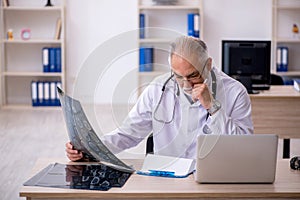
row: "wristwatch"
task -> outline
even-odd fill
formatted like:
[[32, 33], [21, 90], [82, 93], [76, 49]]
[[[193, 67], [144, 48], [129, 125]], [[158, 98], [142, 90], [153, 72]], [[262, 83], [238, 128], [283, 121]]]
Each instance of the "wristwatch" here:
[[207, 109], [208, 112], [211, 116], [218, 111], [221, 107], [221, 103], [218, 101], [214, 99], [213, 101], [212, 99], [211, 108]]

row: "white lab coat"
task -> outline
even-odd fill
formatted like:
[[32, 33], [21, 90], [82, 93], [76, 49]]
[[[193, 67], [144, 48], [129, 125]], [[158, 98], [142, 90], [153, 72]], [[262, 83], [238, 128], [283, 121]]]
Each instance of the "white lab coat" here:
[[[152, 132], [154, 141], [154, 154], [190, 158], [195, 158], [196, 154], [196, 139], [199, 134], [253, 134], [253, 126], [251, 116], [251, 102], [246, 90], [240, 83], [215, 68], [212, 68], [216, 75], [217, 85], [216, 98], [222, 105], [221, 109], [212, 116], [207, 117], [207, 110], [203, 108], [199, 101], [192, 104], [181, 90], [175, 83], [173, 79], [168, 82], [160, 104], [156, 112], [154, 112], [160, 99], [162, 92], [162, 86], [170, 75], [170, 73], [157, 77], [143, 92], [135, 105], [129, 113], [122, 126], [110, 133], [103, 136], [102, 141], [115, 153], [136, 146]], [[170, 121], [172, 118], [174, 111], [174, 117], [171, 123], [164, 123], [158, 121]], [[208, 78], [207, 84], [211, 87], [212, 78]]]

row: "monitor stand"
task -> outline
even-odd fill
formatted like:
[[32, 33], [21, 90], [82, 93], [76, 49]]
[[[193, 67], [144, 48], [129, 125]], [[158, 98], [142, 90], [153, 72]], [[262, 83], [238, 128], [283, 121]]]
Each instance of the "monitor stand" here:
[[256, 90], [253, 90], [252, 84], [252, 80], [250, 76], [239, 76], [239, 78], [237, 80], [241, 82], [245, 87], [247, 90], [248, 94], [257, 94], [260, 92]]
[[247, 90], [248, 94], [259, 94], [260, 92], [256, 90]]

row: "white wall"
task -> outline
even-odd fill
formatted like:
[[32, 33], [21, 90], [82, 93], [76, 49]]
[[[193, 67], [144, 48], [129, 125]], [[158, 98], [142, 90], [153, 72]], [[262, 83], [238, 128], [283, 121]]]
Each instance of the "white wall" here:
[[[67, 84], [68, 92], [72, 94], [73, 84], [81, 66], [95, 48], [104, 42], [124, 32], [136, 29], [138, 27], [137, 18], [137, 0], [67, 0], [67, 28], [67, 61]], [[272, 0], [203, 0], [204, 4], [204, 38], [208, 45], [209, 51], [217, 66], [221, 66], [221, 52], [220, 48], [222, 39], [271, 39], [271, 22]], [[119, 79], [133, 69], [137, 64], [137, 54], [132, 53], [113, 62], [108, 72], [99, 80], [99, 84], [95, 92], [95, 98], [97, 103], [110, 103], [112, 100], [112, 96]], [[121, 103], [127, 103], [131, 97], [128, 97], [128, 92], [124, 91], [124, 95], [117, 95], [123, 97], [117, 100]], [[128, 83], [128, 87], [131, 88], [137, 84], [136, 77], [132, 77]], [[106, 66], [98, 66], [106, 68]]]
[[[67, 76], [67, 88], [69, 93], [73, 93], [74, 82], [79, 75], [80, 77], [80, 69], [85, 63], [87, 59], [95, 50], [99, 46], [124, 32], [137, 29], [137, 0], [131, 0], [122, 1], [118, 0], [88, 0], [84, 1], [80, 0], [67, 0], [66, 19], [66, 33], [67, 43], [66, 48], [67, 56], [66, 60]], [[111, 65], [109, 70], [102, 77], [98, 84], [95, 98], [98, 103], [110, 103], [114, 91], [114, 87], [118, 84], [118, 80], [132, 68], [137, 65], [137, 54], [131, 54], [115, 60]], [[131, 80], [130, 84], [136, 85], [136, 76], [135, 79]], [[128, 97], [125, 97], [119, 101], [122, 102], [126, 102]], [[109, 66], [96, 66], [105, 69]], [[137, 44], [136, 40], [131, 42]], [[110, 51], [114, 51], [114, 49], [110, 49]], [[103, 58], [107, 55], [103, 54]], [[102, 59], [100, 55], [99, 60]]]
[[221, 67], [221, 43], [222, 39], [266, 39], [271, 40], [272, 34], [272, 0], [204, 0], [204, 39], [207, 43], [211, 55], [215, 60], [215, 64]]

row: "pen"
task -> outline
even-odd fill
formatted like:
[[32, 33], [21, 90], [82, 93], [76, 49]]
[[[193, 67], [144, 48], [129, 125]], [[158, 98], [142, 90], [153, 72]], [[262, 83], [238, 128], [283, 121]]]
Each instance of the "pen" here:
[[180, 175], [176, 175], [175, 172], [169, 171], [152, 170], [147, 170], [149, 171], [136, 171], [136, 174], [150, 176], [166, 177], [173, 178], [183, 178], [188, 177], [192, 172], [193, 174], [194, 170], [193, 171], [186, 174]]
[[152, 170], [151, 170], [147, 170], [149, 171], [137, 171], [136, 173], [140, 175], [156, 176], [171, 177], [175, 177], [175, 172], [169, 171]]

